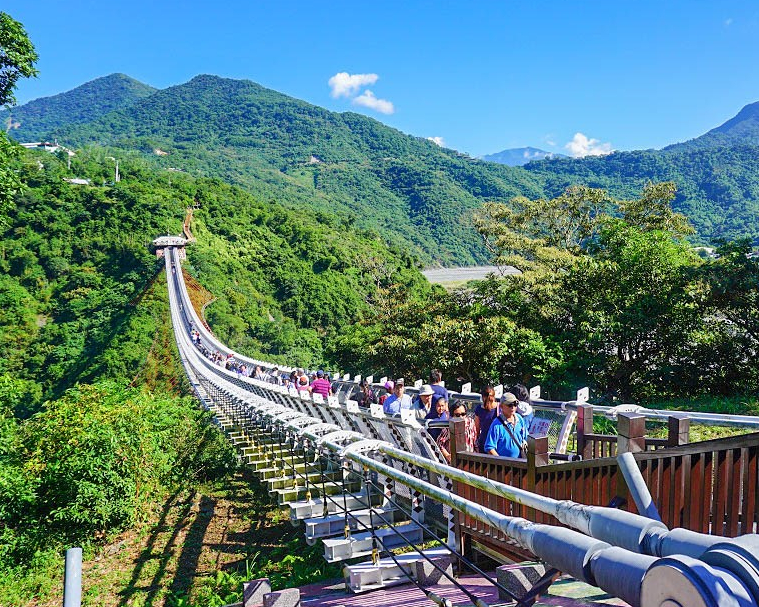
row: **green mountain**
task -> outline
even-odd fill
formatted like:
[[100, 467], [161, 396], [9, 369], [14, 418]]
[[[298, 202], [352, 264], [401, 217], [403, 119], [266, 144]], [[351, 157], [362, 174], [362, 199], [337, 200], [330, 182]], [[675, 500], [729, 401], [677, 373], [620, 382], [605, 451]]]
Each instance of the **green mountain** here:
[[646, 151], [620, 152], [601, 157], [588, 157], [581, 159], [553, 159], [530, 164], [523, 167], [542, 182], [547, 197], [559, 195], [568, 185], [581, 184], [607, 189], [617, 198], [634, 198], [647, 182], [671, 181], [677, 184], [677, 194], [673, 204], [674, 209], [685, 214], [697, 230], [694, 241], [706, 244], [718, 239], [750, 238], [755, 244], [759, 244], [759, 148], [747, 145], [677, 151]]
[[0, 111], [0, 119], [11, 136], [18, 141], [25, 142], [39, 141], [64, 124], [79, 124], [91, 121], [109, 112], [129, 105], [152, 94], [156, 89], [123, 74], [112, 74], [86, 83], [70, 91], [53, 96], [34, 100], [22, 106]]
[[682, 143], [675, 144], [664, 148], [664, 151], [673, 152], [693, 151], [719, 147], [740, 146], [759, 146], [759, 102], [755, 102], [744, 107], [736, 116], [701, 136]]
[[[354, 218], [358, 227], [378, 229], [387, 240], [432, 263], [470, 264], [488, 259], [480, 238], [471, 226], [470, 214], [485, 200], [507, 200], [518, 194], [539, 195], [542, 191], [529, 174], [513, 168], [480, 162], [422, 139], [405, 135], [368, 117], [353, 113], [334, 113], [250, 82], [200, 75], [185, 84], [165, 89], [85, 124], [66, 125], [65, 120], [45, 133], [73, 147], [99, 143], [126, 151], [137, 150], [152, 158], [157, 166], [213, 176], [241, 185], [258, 196], [308, 213], [316, 211]], [[154, 150], [165, 152], [165, 156], [155, 156]]]
[[[650, 181], [673, 181], [679, 186], [674, 208], [688, 215], [697, 230], [694, 242], [707, 243], [719, 238], [748, 237], [759, 243], [759, 186], [757, 182], [759, 103], [746, 106], [736, 117], [699, 138], [661, 150], [627, 152], [581, 159], [553, 158], [516, 168], [477, 160], [419, 138], [409, 136], [365, 116], [349, 112], [337, 114], [250, 82], [204, 75], [178, 86], [153, 92], [107, 112], [101, 105], [88, 111], [91, 119], [72, 121], [70, 114], [49, 112], [34, 133], [59, 140], [68, 146], [108, 145], [117, 156], [138, 151], [155, 168], [215, 177], [241, 186], [259, 199], [273, 201], [304, 214], [321, 213], [353, 221], [358, 228], [378, 230], [383, 238], [429, 264], [464, 265], [486, 261], [488, 257], [481, 240], [472, 228], [471, 215], [485, 200], [506, 201], [519, 194], [532, 198], [556, 196], [569, 185], [580, 183], [609, 189], [615, 197], [633, 197]], [[86, 104], [79, 93], [82, 88], [57, 96], [63, 107]], [[111, 76], [98, 80], [103, 87], [118, 86], [125, 77]], [[120, 97], [103, 91], [101, 98]], [[29, 104], [13, 111], [25, 112]]]

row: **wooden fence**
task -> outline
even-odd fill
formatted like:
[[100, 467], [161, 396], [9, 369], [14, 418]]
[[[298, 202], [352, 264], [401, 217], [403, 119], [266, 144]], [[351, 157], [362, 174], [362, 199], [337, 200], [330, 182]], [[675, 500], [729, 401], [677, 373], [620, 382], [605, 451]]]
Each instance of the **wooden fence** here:
[[[452, 420], [452, 464], [460, 469], [558, 500], [568, 499], [582, 504], [618, 507], [637, 512], [613, 455], [628, 451], [634, 454], [663, 522], [670, 528], [680, 527], [721, 536], [730, 536], [758, 532], [759, 472], [759, 433], [687, 444], [688, 419], [676, 416], [669, 420], [669, 436], [665, 439], [645, 438], [645, 417], [632, 414], [620, 414], [618, 418], [619, 436], [614, 437], [613, 446], [609, 437], [584, 431], [592, 426], [592, 413], [581, 409], [578, 413], [577, 449], [582, 461], [552, 463], [546, 438], [530, 438], [527, 461], [461, 451], [456, 446], [464, 444], [463, 423]], [[455, 525], [459, 548], [468, 552], [474, 541], [477, 548], [497, 557], [518, 558], [529, 556], [513, 547], [502, 532], [459, 514]], [[539, 523], [561, 524], [554, 518], [456, 481], [453, 489], [464, 497], [503, 513], [526, 518]]]

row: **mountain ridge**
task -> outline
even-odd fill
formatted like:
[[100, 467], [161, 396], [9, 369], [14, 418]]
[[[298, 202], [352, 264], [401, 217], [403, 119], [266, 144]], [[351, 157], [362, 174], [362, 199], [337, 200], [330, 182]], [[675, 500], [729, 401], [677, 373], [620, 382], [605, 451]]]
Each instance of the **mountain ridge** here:
[[517, 148], [510, 148], [491, 154], [481, 156], [481, 159], [490, 162], [494, 162], [511, 166], [522, 166], [530, 162], [542, 160], [548, 158], [561, 157], [565, 157], [565, 155], [553, 152], [550, 152], [529, 146]]
[[467, 265], [484, 262], [488, 255], [472, 224], [470, 214], [486, 200], [508, 200], [519, 194], [540, 195], [541, 188], [526, 174], [509, 167], [483, 163], [419, 137], [408, 136], [371, 118], [352, 112], [336, 113], [245, 80], [234, 80], [211, 75], [199, 75], [183, 84], [163, 89], [85, 124], [63, 126], [46, 134], [74, 145], [100, 144], [139, 150], [149, 155], [157, 148], [169, 154], [153, 160], [160, 166], [171, 166], [219, 177], [291, 206], [353, 216], [360, 227], [373, 228], [397, 245], [406, 247], [425, 262]]
[[[187, 82], [153, 92], [83, 123], [52, 123], [45, 134], [69, 145], [103, 144], [126, 150], [139, 150], [160, 168], [177, 168], [239, 184], [256, 195], [305, 212], [326, 212], [352, 218], [360, 228], [375, 230], [383, 238], [409, 251], [425, 263], [439, 265], [470, 265], [486, 262], [489, 256], [471, 223], [471, 215], [485, 201], [507, 201], [520, 194], [532, 198], [556, 196], [572, 184], [608, 188], [615, 197], [634, 198], [648, 181], [675, 181], [679, 191], [673, 207], [687, 214], [699, 232], [693, 242], [706, 243], [718, 238], [748, 237], [759, 243], [759, 186], [754, 178], [759, 150], [752, 150], [754, 125], [759, 104], [749, 104], [732, 119], [698, 138], [660, 150], [631, 151], [584, 159], [554, 158], [514, 167], [474, 159], [421, 138], [403, 133], [369, 117], [351, 112], [336, 113], [251, 82], [201, 73]], [[158, 159], [153, 152], [157, 149], [168, 154]]]
[[673, 152], [701, 150], [712, 147], [725, 147], [733, 145], [746, 145], [759, 146], [759, 101], [746, 105], [734, 116], [718, 126], [697, 137], [683, 142], [670, 145], [662, 148], [662, 152]]
[[25, 104], [0, 111], [0, 119], [6, 124], [6, 129], [13, 138], [19, 141], [31, 141], [40, 140], [47, 131], [63, 122], [70, 124], [82, 124], [95, 119], [109, 112], [151, 95], [156, 89], [124, 74], [114, 73], [87, 82], [69, 91], [33, 100]]

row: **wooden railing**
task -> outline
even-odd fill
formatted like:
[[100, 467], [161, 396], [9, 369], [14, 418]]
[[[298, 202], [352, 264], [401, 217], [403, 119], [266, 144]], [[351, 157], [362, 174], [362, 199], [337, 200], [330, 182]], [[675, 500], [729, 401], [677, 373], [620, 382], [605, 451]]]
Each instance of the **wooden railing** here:
[[[640, 416], [620, 413], [614, 453], [628, 451], [634, 454], [663, 522], [670, 528], [680, 527], [721, 536], [732, 536], [759, 531], [759, 433], [675, 446], [668, 445], [687, 441], [687, 419], [673, 418], [670, 422], [670, 437], [653, 443], [643, 435], [646, 420]], [[464, 445], [463, 423], [453, 420], [452, 425], [452, 463], [458, 468], [559, 500], [568, 499], [583, 504], [605, 506], [614, 505], [636, 513], [634, 501], [628, 498], [628, 489], [614, 457], [592, 458], [609, 442], [591, 434], [583, 444], [578, 440], [578, 445], [589, 458], [574, 462], [551, 463], [547, 439], [530, 437], [527, 461], [459, 451], [457, 445]], [[460, 550], [468, 550], [473, 540], [490, 552], [510, 558], [528, 556], [511, 546], [503, 533], [459, 515], [455, 527]], [[539, 523], [560, 524], [552, 516], [510, 503], [506, 500], [457, 482], [453, 489], [466, 498], [501, 512], [523, 517]]]
[[[582, 460], [610, 457], [615, 457], [619, 453], [630, 450], [643, 450], [647, 451], [676, 446], [687, 443], [690, 425], [688, 418], [682, 414], [674, 414], [668, 418], [668, 436], [664, 438], [658, 438], [646, 437], [645, 417], [623, 413], [618, 416], [618, 435], [605, 435], [593, 433], [593, 409], [591, 405], [579, 405], [577, 412], [577, 434], [576, 439], [577, 453], [582, 456]], [[621, 439], [623, 444], [621, 449], [617, 446]], [[631, 444], [635, 444], [634, 448], [627, 447]]]

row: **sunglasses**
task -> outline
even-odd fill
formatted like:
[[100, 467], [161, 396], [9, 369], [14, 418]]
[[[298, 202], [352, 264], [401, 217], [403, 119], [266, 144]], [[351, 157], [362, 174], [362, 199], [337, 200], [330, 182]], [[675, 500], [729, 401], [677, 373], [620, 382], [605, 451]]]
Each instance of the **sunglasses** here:
[[513, 408], [517, 407], [517, 403], [503, 403], [502, 406]]

